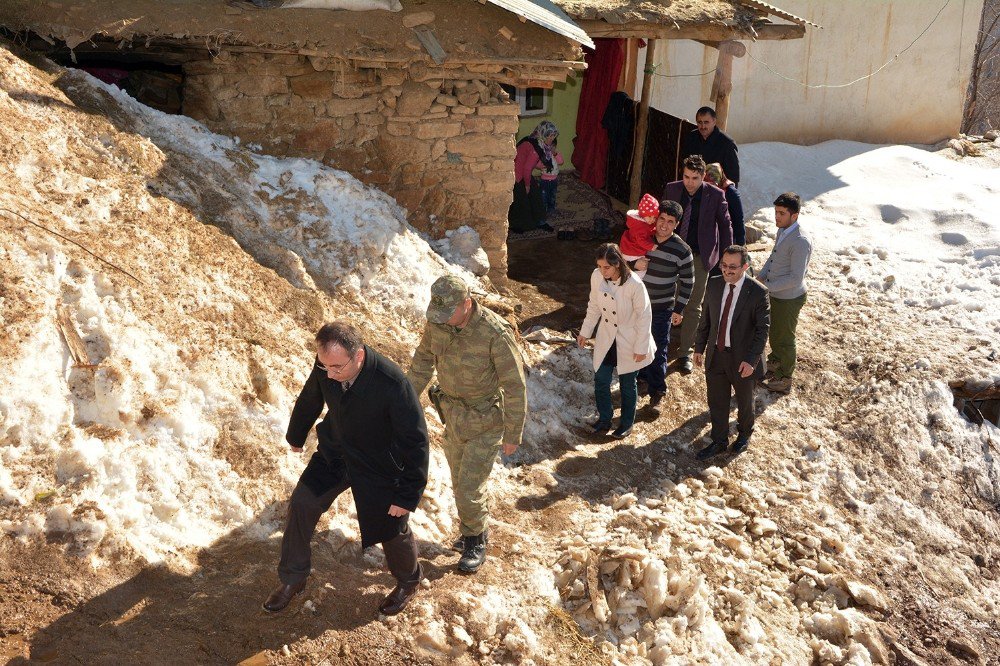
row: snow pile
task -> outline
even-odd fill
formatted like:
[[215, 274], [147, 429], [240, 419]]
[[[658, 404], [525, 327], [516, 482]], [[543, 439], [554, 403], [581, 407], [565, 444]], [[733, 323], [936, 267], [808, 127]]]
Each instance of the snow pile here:
[[970, 158], [960, 161], [912, 146], [875, 146], [844, 141], [833, 141], [809, 147], [770, 143], [751, 144], [741, 151], [751, 168], [740, 190], [748, 213], [748, 224], [759, 227], [772, 240], [775, 235], [771, 202], [781, 191], [794, 190], [806, 200], [801, 220], [824, 251], [815, 258], [813, 271], [827, 271], [817, 263], [832, 264], [836, 285], [814, 279], [814, 286], [837, 287], [848, 293], [863, 291], [893, 308], [905, 307], [934, 314], [934, 321], [963, 328], [970, 333], [1000, 330], [1000, 318], [990, 296], [1000, 284], [1000, 231], [995, 220], [1000, 191], [996, 169]]
[[[95, 104], [127, 120], [129, 130], [149, 139], [158, 149], [170, 154], [163, 174], [149, 185], [153, 191], [183, 205], [204, 210], [208, 221], [223, 228], [258, 260], [301, 288], [320, 288], [339, 297], [361, 298], [376, 310], [398, 312], [413, 323], [423, 315], [432, 282], [443, 273], [465, 273], [449, 264], [406, 222], [405, 210], [384, 192], [367, 186], [346, 172], [330, 168], [315, 160], [266, 156], [241, 145], [238, 139], [215, 134], [190, 118], [165, 114], [137, 102], [123, 91], [78, 71], [67, 73], [69, 93], [95, 98]], [[457, 263], [482, 275], [489, 269], [475, 232], [455, 230], [448, 252], [464, 260]], [[476, 280], [465, 272], [470, 284]]]
[[463, 226], [453, 230], [446, 231], [445, 238], [430, 242], [436, 251], [450, 262], [460, 266], [477, 276], [483, 276], [489, 272], [490, 266], [488, 257], [482, 248], [479, 233], [469, 226]]

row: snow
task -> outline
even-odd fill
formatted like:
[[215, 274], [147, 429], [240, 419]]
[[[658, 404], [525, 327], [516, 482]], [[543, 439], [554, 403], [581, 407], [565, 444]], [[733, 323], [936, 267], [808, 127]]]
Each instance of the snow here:
[[[128, 114], [138, 133], [150, 139], [158, 148], [189, 159], [201, 178], [211, 180], [221, 198], [241, 202], [249, 207], [226, 225], [243, 247], [299, 286], [308, 287], [315, 285], [331, 293], [349, 293], [378, 303], [383, 310], [396, 310], [412, 322], [422, 317], [433, 280], [449, 271], [462, 275], [473, 285], [476, 281], [468, 272], [448, 263], [406, 221], [405, 210], [385, 193], [365, 185], [346, 172], [333, 169], [311, 159], [269, 157], [240, 145], [238, 139], [215, 134], [188, 117], [167, 115], [139, 103], [117, 87], [102, 82], [83, 72], [71, 72], [81, 86], [95, 87], [109, 94]], [[475, 230], [465, 227], [452, 232], [444, 244], [450, 254], [481, 276], [489, 267]], [[205, 193], [182, 182], [160, 181], [155, 184], [156, 192], [188, 206], [202, 202]]]

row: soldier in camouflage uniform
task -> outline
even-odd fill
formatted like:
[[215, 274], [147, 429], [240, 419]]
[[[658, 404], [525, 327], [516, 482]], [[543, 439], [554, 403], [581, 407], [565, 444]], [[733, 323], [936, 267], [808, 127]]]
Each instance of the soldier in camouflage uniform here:
[[505, 455], [512, 455], [521, 443], [526, 407], [526, 387], [521, 355], [514, 338], [513, 328], [506, 320], [474, 301], [464, 281], [454, 276], [444, 276], [433, 283], [431, 301], [427, 311], [428, 322], [407, 376], [419, 395], [427, 388], [436, 369], [438, 385], [431, 388], [430, 396], [445, 424], [444, 452], [449, 463], [462, 536], [455, 546], [463, 552], [459, 564], [460, 572], [472, 573], [478, 570], [486, 557], [488, 510], [486, 484], [501, 446]]

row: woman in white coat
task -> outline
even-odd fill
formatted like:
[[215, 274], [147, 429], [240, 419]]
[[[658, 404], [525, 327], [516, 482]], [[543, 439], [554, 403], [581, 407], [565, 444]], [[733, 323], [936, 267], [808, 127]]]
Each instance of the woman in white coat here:
[[588, 339], [594, 338], [595, 396], [599, 417], [593, 428], [595, 434], [605, 434], [610, 430], [613, 411], [610, 388], [613, 370], [617, 369], [622, 402], [619, 424], [611, 435], [618, 439], [626, 437], [630, 432], [634, 423], [637, 399], [636, 377], [639, 370], [649, 364], [655, 351], [655, 342], [651, 333], [652, 310], [646, 288], [626, 262], [617, 244], [607, 242], [598, 248], [596, 260], [597, 268], [591, 276], [590, 296], [586, 315], [577, 342], [582, 349]]

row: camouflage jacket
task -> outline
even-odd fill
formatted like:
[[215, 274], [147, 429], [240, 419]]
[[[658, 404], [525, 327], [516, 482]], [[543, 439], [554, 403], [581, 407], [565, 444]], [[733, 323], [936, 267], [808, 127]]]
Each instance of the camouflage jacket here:
[[419, 396], [426, 390], [436, 370], [440, 388], [446, 395], [474, 404], [502, 392], [503, 396], [504, 428], [504, 444], [520, 444], [522, 436], [526, 410], [526, 383], [521, 354], [515, 341], [511, 325], [497, 314], [475, 302], [473, 312], [467, 325], [462, 329], [444, 324], [427, 323], [422, 339], [415, 352], [407, 376]]

